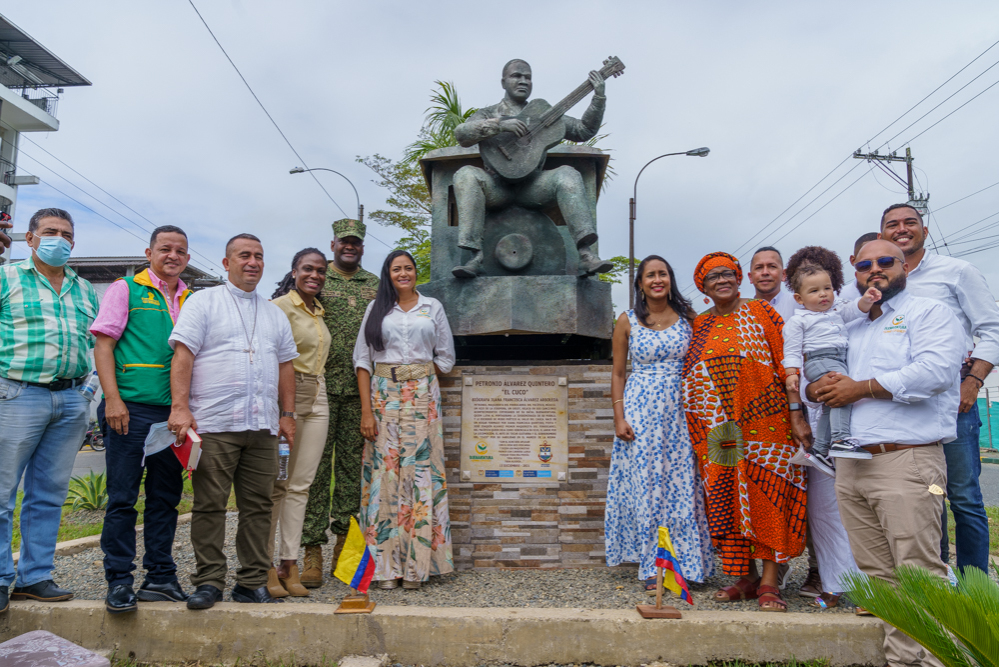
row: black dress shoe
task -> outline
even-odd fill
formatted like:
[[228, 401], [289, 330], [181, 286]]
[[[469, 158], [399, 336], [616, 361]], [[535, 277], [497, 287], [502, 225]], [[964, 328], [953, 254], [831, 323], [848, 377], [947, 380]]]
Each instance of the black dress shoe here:
[[153, 602], [158, 601], [186, 602], [190, 597], [184, 591], [176, 579], [167, 583], [157, 583], [151, 582], [147, 579], [143, 583], [137, 593], [137, 597], [141, 601]]
[[9, 586], [0, 586], [0, 613], [6, 612], [9, 606]]
[[45, 580], [29, 586], [19, 587], [15, 587], [10, 595], [10, 599], [17, 600], [33, 600], [50, 602], [65, 601], [72, 599], [74, 597], [74, 593], [68, 590], [62, 589], [55, 585], [53, 580]]
[[135, 611], [137, 608], [137, 597], [130, 585], [120, 584], [111, 587], [106, 598], [106, 608], [108, 612], [114, 614]]
[[232, 600], [236, 602], [245, 603], [280, 603], [284, 600], [273, 598], [270, 594], [265, 584], [254, 590], [242, 586], [238, 584], [232, 589]]
[[204, 584], [197, 587], [194, 593], [189, 596], [187, 600], [187, 607], [192, 610], [203, 609], [208, 609], [214, 606], [215, 603], [223, 600], [223, 594], [221, 590], [214, 586], [208, 584]]

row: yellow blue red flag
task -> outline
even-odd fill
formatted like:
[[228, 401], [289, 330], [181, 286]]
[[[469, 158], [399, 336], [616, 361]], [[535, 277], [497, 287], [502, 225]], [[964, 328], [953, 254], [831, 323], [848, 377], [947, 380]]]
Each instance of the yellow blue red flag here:
[[355, 518], [351, 516], [348, 533], [334, 572], [335, 577], [363, 594], [367, 592], [375, 570], [375, 559], [371, 553]]
[[692, 597], [684, 578], [671, 541], [667, 527], [658, 527], [658, 544], [655, 565], [663, 568], [663, 583], [665, 587], [679, 596], [689, 604], [693, 605]]

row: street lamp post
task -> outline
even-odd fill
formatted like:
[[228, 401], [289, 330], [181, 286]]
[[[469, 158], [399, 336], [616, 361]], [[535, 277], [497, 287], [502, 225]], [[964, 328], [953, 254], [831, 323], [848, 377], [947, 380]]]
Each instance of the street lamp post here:
[[358, 221], [363, 223], [363, 207], [360, 203], [358, 193], [355, 186], [353, 184], [346, 176], [339, 172], [328, 168], [307, 168], [295, 167], [289, 171], [290, 174], [294, 174], [310, 172], [319, 170], [326, 171], [339, 175], [347, 181], [351, 186], [354, 192], [358, 211]]
[[652, 159], [643, 166], [636, 177], [633, 190], [633, 196], [629, 202], [629, 306], [634, 308], [634, 273], [635, 269], [634, 256], [634, 226], [636, 215], [637, 183], [643, 171], [652, 163], [664, 157], [680, 155], [704, 157], [709, 154], [710, 150], [707, 146], [687, 151], [664, 154]]

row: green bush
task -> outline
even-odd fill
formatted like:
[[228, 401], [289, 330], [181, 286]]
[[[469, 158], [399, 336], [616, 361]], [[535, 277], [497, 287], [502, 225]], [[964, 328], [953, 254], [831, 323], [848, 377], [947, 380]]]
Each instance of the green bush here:
[[64, 506], [71, 506], [72, 510], [101, 510], [106, 508], [108, 501], [108, 496], [105, 473], [96, 474], [92, 472], [87, 475], [72, 477], [70, 481], [68, 495]]
[[973, 567], [966, 568], [964, 573], [957, 573], [958, 585], [953, 587], [948, 581], [921, 568], [904, 565], [895, 570], [896, 584], [856, 573], [848, 577], [848, 594], [853, 601], [914, 639], [948, 667], [992, 667], [999, 664], [999, 587], [983, 572]]

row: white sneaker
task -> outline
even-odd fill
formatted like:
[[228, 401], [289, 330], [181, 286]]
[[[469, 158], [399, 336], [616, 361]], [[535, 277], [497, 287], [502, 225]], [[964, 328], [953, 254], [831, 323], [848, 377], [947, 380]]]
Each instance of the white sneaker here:
[[855, 440], [840, 441], [834, 442], [830, 445], [829, 457], [842, 458], [867, 459], [871, 459], [873, 455], [868, 451], [859, 447]]

